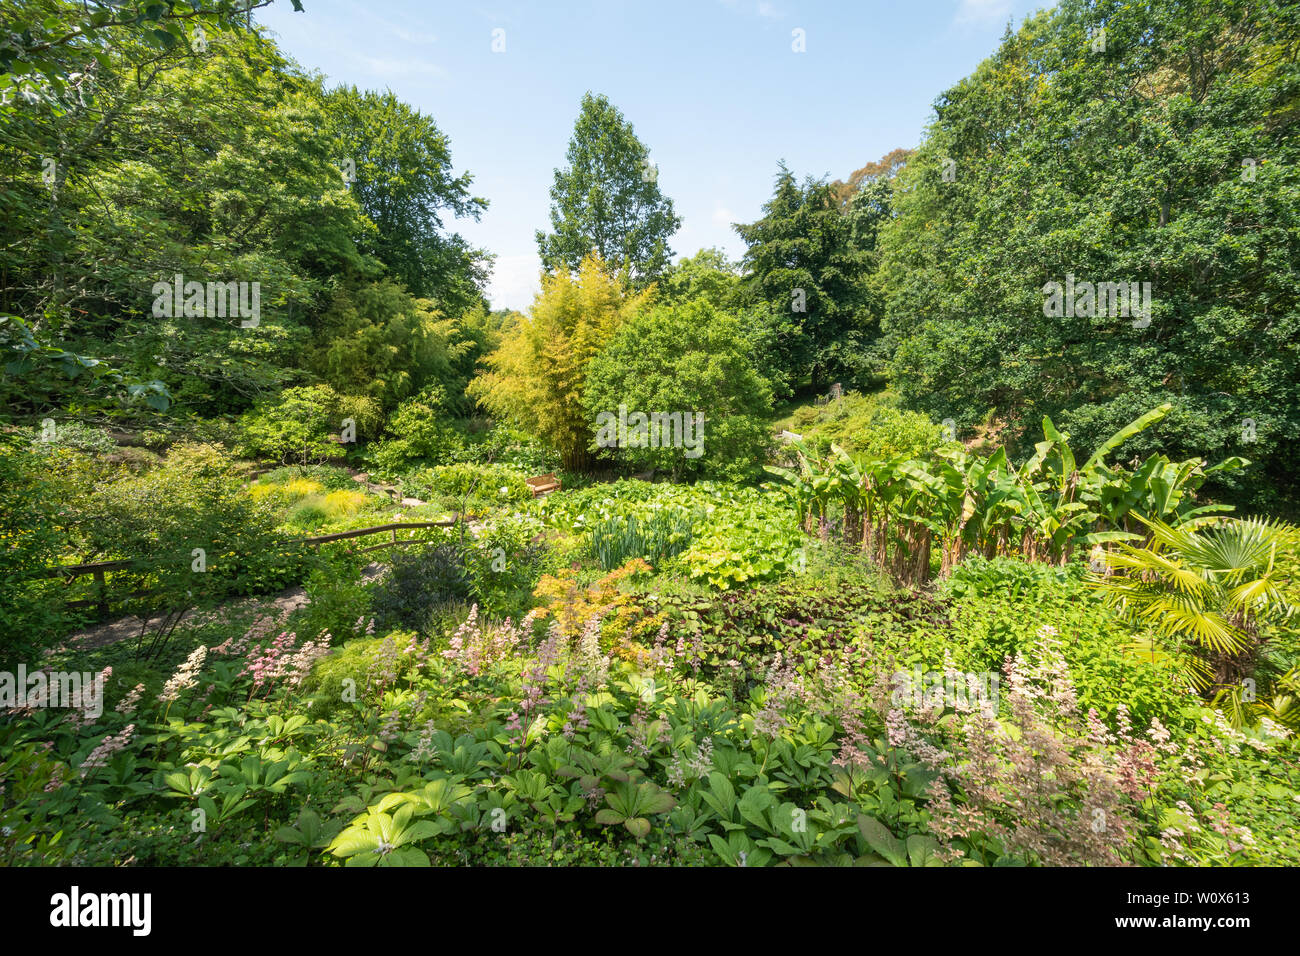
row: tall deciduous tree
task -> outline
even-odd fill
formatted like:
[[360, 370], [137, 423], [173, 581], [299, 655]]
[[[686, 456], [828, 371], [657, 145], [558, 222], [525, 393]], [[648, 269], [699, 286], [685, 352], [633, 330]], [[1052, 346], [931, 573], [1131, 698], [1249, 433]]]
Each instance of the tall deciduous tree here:
[[[444, 217], [476, 214], [483, 204], [468, 193], [469, 177], [453, 173], [446, 139], [431, 120], [385, 94], [322, 90], [320, 78], [298, 70], [258, 29], [222, 29], [208, 18], [167, 15], [126, 23], [112, 12], [91, 37], [48, 48], [71, 78], [32, 101], [17, 95], [0, 104], [0, 234], [0, 398], [9, 414], [40, 417], [69, 400], [128, 416], [166, 405], [167, 392], [188, 411], [238, 412], [287, 385], [317, 376], [349, 394], [369, 394], [390, 406], [435, 380], [459, 397], [490, 333], [473, 308], [481, 303], [482, 259], [444, 226]], [[184, 283], [241, 283], [259, 288], [258, 316], [154, 314], [155, 283], [172, 283], [179, 273]], [[57, 39], [85, 26], [88, 8], [78, 3], [35, 0], [28, 6], [45, 11], [39, 35]], [[401, 288], [400, 282], [437, 300], [426, 301]], [[181, 36], [163, 40], [154, 22]]]
[[791, 325], [785, 317], [771, 311], [762, 301], [757, 300], [738, 263], [730, 261], [724, 252], [716, 248], [700, 249], [694, 257], [682, 257], [656, 284], [656, 301], [679, 305], [700, 301], [736, 320], [756, 369], [779, 399], [791, 394], [787, 368], [781, 357], [779, 343], [792, 332]]
[[392, 92], [361, 91], [352, 86], [331, 90], [326, 99], [329, 134], [336, 144], [341, 171], [350, 183], [351, 192], [376, 228], [357, 238], [361, 250], [378, 258], [414, 296], [433, 299], [449, 314], [456, 315], [482, 301], [480, 286], [486, 280], [488, 255], [473, 248], [457, 233], [447, 231], [444, 216], [478, 218], [488, 202], [470, 194], [471, 174], [453, 172], [449, 140], [432, 119], [402, 102]]
[[[1157, 0], [1143, 4], [1066, 0], [1057, 9], [1031, 18], [970, 76], [941, 96], [926, 140], [900, 175], [895, 217], [882, 236], [881, 288], [888, 290], [886, 330], [893, 342], [892, 378], [902, 397], [937, 420], [951, 416], [963, 427], [995, 415], [1033, 442], [1032, 424], [1047, 414], [1084, 444], [1095, 442], [1145, 410], [1169, 401], [1174, 407], [1160, 431], [1134, 439], [1133, 453], [1163, 451], [1176, 458], [1236, 453], [1262, 466], [1273, 488], [1251, 503], [1275, 511], [1279, 495], [1297, 498], [1293, 448], [1300, 435], [1300, 240], [1300, 16], [1294, 3]], [[1121, 314], [1113, 298], [1088, 295], [1102, 283], [1150, 282], [1150, 315]], [[1050, 283], [1079, 287], [1078, 308], [1049, 306]]]
[[633, 127], [605, 96], [585, 94], [566, 157], [567, 167], [556, 170], [551, 194], [551, 234], [540, 230], [536, 234], [540, 257], [547, 270], [577, 269], [584, 258], [593, 251], [614, 270], [625, 271], [633, 285], [641, 288], [658, 277], [668, 265], [672, 252], [667, 243], [681, 224], [670, 199], [659, 190], [657, 169], [646, 146], [636, 136]]
[[723, 250], [712, 247], [699, 250], [694, 257], [685, 256], [666, 271], [658, 284], [658, 295], [660, 299], [673, 302], [705, 301], [716, 309], [722, 310], [743, 303], [742, 277], [737, 264], [730, 261]]

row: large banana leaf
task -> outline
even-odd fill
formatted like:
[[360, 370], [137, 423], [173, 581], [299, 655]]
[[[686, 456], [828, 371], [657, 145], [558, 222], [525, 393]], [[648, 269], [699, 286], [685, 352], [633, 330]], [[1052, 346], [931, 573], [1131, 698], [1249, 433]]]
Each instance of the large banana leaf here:
[[1171, 403], [1163, 403], [1120, 429], [1103, 442], [1093, 453], [1084, 465], [1083, 471], [1089, 471], [1101, 463], [1109, 453], [1151, 425], [1167, 416], [1173, 407]]

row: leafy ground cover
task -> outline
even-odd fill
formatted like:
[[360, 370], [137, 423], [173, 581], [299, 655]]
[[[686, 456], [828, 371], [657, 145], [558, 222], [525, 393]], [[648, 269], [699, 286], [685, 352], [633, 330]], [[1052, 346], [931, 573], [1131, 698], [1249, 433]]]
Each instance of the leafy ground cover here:
[[[781, 161], [758, 219], [732, 225], [746, 248], [738, 262], [714, 247], [676, 258], [680, 217], [632, 123], [604, 94], [586, 92], [550, 190], [549, 228], [534, 233], [542, 271], [526, 314], [487, 301], [493, 256], [454, 230], [487, 209], [434, 119], [385, 92], [335, 85], [260, 24], [268, 3], [16, 1], [0, 17], [0, 353], [0, 862], [12, 865], [244, 864], [338, 866], [457, 864], [1037, 866], [1294, 864], [1300, 719], [1300, 549], [1293, 444], [1300, 431], [1296, 99], [1300, 16], [1280, 0], [1065, 0], [1014, 25], [973, 73], [939, 96], [924, 136], [839, 180], [799, 176]], [[528, 480], [553, 475], [563, 488], [537, 499]]]
[[[482, 864], [825, 865], [1257, 864], [1298, 862], [1287, 824], [1299, 814], [1294, 736], [1277, 720], [1233, 723], [1185, 686], [1172, 659], [1133, 649], [1141, 633], [1106, 603], [1085, 560], [1041, 565], [1012, 558], [969, 558], [933, 589], [898, 586], [861, 554], [799, 530], [794, 508], [772, 491], [704, 484], [691, 487], [622, 481], [523, 501], [494, 501], [482, 521], [438, 531], [428, 543], [385, 558], [377, 580], [360, 577], [366, 558], [328, 547], [305, 576], [310, 603], [278, 619], [258, 600], [219, 607], [145, 659], [130, 641], [89, 649], [53, 646], [43, 664], [105, 674], [107, 695], [99, 716], [36, 708], [12, 712], [2, 725], [5, 780], [0, 843], [6, 863], [366, 865]], [[233, 493], [276, 507], [287, 531], [302, 500], [356, 493], [345, 473], [292, 470], [240, 484]], [[609, 527], [668, 515], [668, 533], [624, 535], [612, 561]], [[719, 576], [706, 556], [712, 534], [749, 562]], [[801, 556], [778, 569], [754, 561], [775, 539]], [[365, 514], [391, 514], [393, 503], [377, 500]]]

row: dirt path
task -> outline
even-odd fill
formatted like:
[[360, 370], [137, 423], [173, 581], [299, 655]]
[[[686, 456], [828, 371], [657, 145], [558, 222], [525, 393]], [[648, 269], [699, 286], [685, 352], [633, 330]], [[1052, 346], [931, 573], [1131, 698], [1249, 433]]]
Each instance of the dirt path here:
[[[303, 587], [294, 586], [272, 597], [258, 596], [242, 598], [222, 604], [211, 610], [199, 612], [186, 612], [178, 628], [184, 629], [202, 625], [231, 610], [258, 609], [278, 617], [287, 615], [311, 603]], [[63, 642], [67, 647], [87, 650], [106, 646], [125, 639], [139, 637], [142, 622], [136, 615], [128, 615], [117, 619], [97, 624], [69, 635]], [[384, 565], [372, 563], [362, 570], [362, 582], [372, 581], [384, 571]]]

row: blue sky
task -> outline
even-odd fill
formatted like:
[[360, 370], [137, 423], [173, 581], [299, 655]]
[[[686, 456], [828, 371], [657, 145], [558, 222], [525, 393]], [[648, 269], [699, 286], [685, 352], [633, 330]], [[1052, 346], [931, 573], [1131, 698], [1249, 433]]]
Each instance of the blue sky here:
[[[547, 227], [552, 170], [562, 163], [583, 92], [605, 93], [632, 124], [659, 167], [659, 187], [672, 198], [684, 223], [671, 244], [678, 257], [715, 245], [737, 258], [745, 249], [729, 223], [753, 221], [770, 192], [778, 160], [785, 159], [795, 173], [841, 177], [895, 148], [917, 144], [937, 95], [964, 76], [994, 50], [1008, 22], [1050, 4], [1050, 0], [538, 0], [434, 3], [417, 0], [304, 0], [305, 14], [284, 0], [259, 13], [291, 57], [337, 82], [391, 91], [432, 118], [450, 138], [455, 167], [474, 174], [474, 193], [491, 201], [480, 222], [458, 220], [453, 228], [498, 256], [488, 294], [494, 307], [528, 308], [539, 283], [534, 230]], [[806, 53], [792, 51], [795, 29], [804, 31]], [[493, 52], [493, 30], [504, 30], [504, 52]]]

